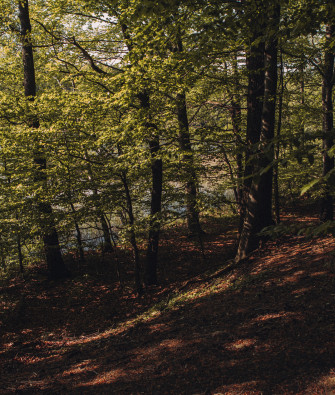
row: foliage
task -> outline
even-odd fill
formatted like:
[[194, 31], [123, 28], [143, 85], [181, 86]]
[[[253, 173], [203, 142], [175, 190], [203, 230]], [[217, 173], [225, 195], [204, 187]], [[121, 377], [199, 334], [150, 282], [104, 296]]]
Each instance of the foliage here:
[[[237, 191], [241, 184], [238, 156], [243, 155], [247, 144], [245, 135], [247, 108], [245, 92], [247, 77], [245, 55], [253, 39], [252, 33], [256, 23], [263, 28], [261, 41], [274, 34], [271, 28], [262, 26], [271, 11], [263, 1], [208, 2], [104, 1], [93, 0], [82, 2], [71, 0], [54, 1], [30, 0], [30, 10], [38, 92], [34, 102], [24, 97], [22, 89], [23, 74], [16, 8], [12, 2], [1, 0], [0, 71], [0, 171], [1, 265], [17, 260], [19, 239], [26, 264], [39, 254], [42, 219], [36, 210], [37, 202], [49, 202], [53, 208], [53, 214], [64, 251], [71, 250], [76, 243], [76, 225], [86, 234], [82, 242], [90, 249], [89, 239], [103, 236], [98, 216], [105, 215], [119, 243], [128, 245], [132, 229], [142, 241], [150, 223], [151, 158], [147, 143], [156, 132], [161, 137], [159, 154], [164, 166], [162, 224], [185, 217], [185, 153], [180, 146], [177, 116], [177, 94], [186, 93], [193, 161], [199, 189], [196, 205], [199, 210], [219, 209], [228, 204], [239, 209], [234, 197], [227, 199], [227, 191]], [[332, 16], [333, 9], [327, 2], [281, 1], [282, 13], [279, 31], [280, 50], [283, 57], [283, 106], [280, 134], [272, 144], [279, 144], [280, 156], [278, 160], [280, 193], [286, 195], [289, 190], [292, 198], [314, 186], [317, 197], [321, 178], [321, 83], [322, 59], [325, 46], [324, 25]], [[33, 156], [38, 151], [49, 159], [46, 171], [47, 188], [37, 179]], [[134, 224], [130, 222], [122, 175], [126, 175], [134, 212]], [[231, 110], [233, 101], [238, 102], [241, 111], [238, 133], [234, 128]], [[143, 92], [150, 94], [150, 109], [141, 108], [139, 96]], [[33, 117], [40, 119], [40, 128], [36, 130], [29, 128], [29, 120]], [[176, 50], [181, 41], [184, 51]]]

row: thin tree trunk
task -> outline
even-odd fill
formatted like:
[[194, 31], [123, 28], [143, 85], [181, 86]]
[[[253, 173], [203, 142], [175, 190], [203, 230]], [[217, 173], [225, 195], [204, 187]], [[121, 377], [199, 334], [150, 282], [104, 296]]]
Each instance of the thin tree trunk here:
[[[43, 234], [42, 237], [48, 270], [51, 279], [55, 279], [67, 277], [69, 273], [64, 263], [62, 256], [52, 210], [50, 203], [46, 203], [38, 202], [38, 209], [42, 217], [42, 223], [41, 225]], [[20, 24], [21, 28], [22, 51], [24, 74], [24, 87], [25, 95], [28, 99], [33, 101], [36, 95], [36, 88], [35, 73], [33, 53], [33, 49], [31, 41], [31, 29], [28, 0], [24, 0], [18, 2]], [[42, 182], [46, 188], [46, 159], [43, 153], [39, 152], [34, 152], [34, 163], [36, 167], [36, 174], [35, 179]], [[30, 127], [37, 129], [39, 128], [39, 121], [36, 117], [29, 120]]]
[[236, 161], [237, 169], [237, 179], [236, 188], [234, 188], [235, 194], [236, 203], [237, 203], [240, 216], [242, 211], [243, 189], [242, 183], [243, 171], [243, 156], [241, 150], [241, 144], [240, 140], [241, 130], [241, 103], [239, 89], [238, 61], [237, 57], [237, 53], [235, 53], [233, 63], [234, 91], [231, 96], [231, 104], [230, 113], [233, 130], [233, 133], [235, 137]]
[[17, 234], [17, 241], [18, 257], [19, 261], [20, 273], [24, 273], [23, 259], [22, 248], [21, 242], [21, 238], [19, 234]]
[[130, 242], [132, 246], [133, 252], [134, 265], [135, 281], [135, 285], [138, 295], [143, 295], [143, 288], [141, 278], [141, 269], [139, 251], [138, 249], [134, 227], [135, 222], [133, 208], [132, 200], [127, 180], [126, 172], [121, 173], [121, 179], [125, 190], [127, 206], [127, 211], [129, 219], [130, 231], [129, 229], [130, 235]]
[[6, 260], [7, 254], [3, 247], [4, 243], [2, 240], [1, 235], [0, 236], [0, 258], [1, 266], [5, 271], [7, 267]]
[[[232, 184], [234, 184], [235, 178], [235, 176], [233, 168], [230, 160], [224, 148], [222, 148], [223, 157], [227, 165], [229, 172], [230, 177]], [[233, 190], [235, 199], [235, 201], [238, 205], [239, 200], [239, 196], [238, 194], [239, 192], [238, 187], [233, 186]]]
[[197, 207], [197, 176], [195, 170], [193, 158], [193, 153], [190, 139], [189, 126], [186, 103], [186, 98], [185, 93], [179, 93], [176, 98], [179, 127], [179, 144], [180, 148], [183, 153], [182, 157], [183, 161], [186, 179], [186, 212], [188, 229], [190, 233], [196, 235], [202, 233], [202, 231], [199, 219], [199, 213]]
[[281, 51], [280, 56], [280, 82], [279, 80], [280, 89], [278, 101], [278, 118], [276, 134], [275, 156], [274, 175], [274, 199], [275, 219], [277, 224], [281, 223], [280, 222], [280, 205], [279, 182], [278, 184], [279, 176], [279, 165], [280, 143], [280, 139], [282, 120], [283, 99], [284, 87], [284, 74], [282, 53]]
[[[22, 246], [21, 235], [19, 229], [17, 231], [16, 237], [17, 245], [18, 257], [19, 263], [20, 273], [24, 273], [24, 266], [23, 264], [24, 258], [22, 250]], [[15, 216], [17, 221], [19, 220], [18, 214], [16, 212]], [[10, 180], [9, 181], [10, 183]]]
[[[276, 94], [277, 86], [277, 59], [278, 43], [276, 37], [272, 37], [267, 44], [265, 48], [264, 102], [263, 102], [261, 135], [260, 136], [260, 147], [258, 155], [258, 168], [257, 174], [253, 178], [247, 204], [247, 211], [240, 238], [236, 259], [238, 261], [245, 258], [254, 250], [258, 247], [260, 239], [259, 232], [265, 227], [273, 224], [272, 213], [272, 196], [273, 164], [274, 154], [273, 143], [275, 123]], [[273, 14], [271, 20], [275, 26], [279, 23], [279, 19], [280, 9], [276, 5], [273, 10]]]
[[[16, 236], [16, 240], [18, 255], [19, 265], [21, 275], [23, 272], [24, 274], [23, 256], [22, 249], [21, 236], [19, 228], [15, 230]], [[7, 172], [7, 163], [5, 158], [3, 161], [5, 172]], [[11, 178], [9, 174], [7, 177], [8, 186], [9, 185], [10, 187], [11, 182]], [[15, 217], [17, 224], [19, 221], [19, 217], [17, 212], [15, 212]]]
[[158, 156], [160, 152], [160, 145], [158, 135], [156, 138], [151, 140], [149, 143], [152, 162], [151, 166], [152, 178], [151, 203], [148, 244], [147, 251], [147, 258], [145, 270], [145, 281], [146, 285], [152, 285], [157, 284], [157, 265], [159, 241], [161, 216], [162, 186], [163, 175], [162, 160]]
[[[158, 133], [153, 133], [153, 134], [149, 141], [149, 146], [151, 158], [151, 172], [152, 178], [151, 201], [149, 231], [147, 251], [144, 274], [144, 280], [146, 285], [153, 285], [157, 284], [157, 268], [158, 252], [160, 232], [161, 214], [162, 191], [163, 175], [163, 163], [160, 157], [160, 142]], [[150, 97], [147, 91], [139, 93], [137, 96], [140, 101], [141, 109], [149, 112], [150, 106]], [[121, 29], [128, 49], [130, 53], [133, 52], [133, 45], [129, 34], [127, 25], [124, 22], [120, 21]], [[154, 130], [158, 128], [148, 120], [145, 126]]]
[[[179, 128], [179, 146], [183, 154], [182, 158], [185, 169], [186, 183], [186, 212], [188, 229], [191, 234], [200, 235], [202, 231], [199, 219], [199, 212], [197, 206], [197, 177], [194, 165], [193, 153], [190, 136], [188, 114], [187, 112], [186, 97], [185, 91], [177, 94], [176, 99]], [[183, 51], [183, 45], [180, 37], [178, 37], [176, 50], [181, 54]]]
[[103, 236], [103, 243], [102, 250], [105, 254], [113, 251], [113, 247], [108, 224], [104, 212], [100, 206], [98, 189], [96, 185], [92, 168], [89, 162], [89, 157], [88, 152], [85, 152], [85, 156], [88, 161], [86, 162], [88, 163], [87, 167], [90, 181], [93, 185], [92, 186], [93, 194], [95, 198], [96, 202], [95, 207], [96, 213], [100, 223]]
[[75, 228], [76, 230], [76, 237], [79, 255], [80, 261], [81, 263], [85, 262], [85, 256], [83, 247], [81, 231], [78, 223], [76, 217], [76, 211], [74, 205], [71, 200], [71, 196], [69, 197], [70, 201], [70, 205], [73, 215]]
[[[322, 90], [323, 122], [323, 176], [326, 176], [330, 171], [334, 169], [334, 158], [329, 156], [328, 152], [333, 146], [333, 129], [334, 125], [333, 118], [333, 108], [332, 89], [334, 85], [334, 51], [332, 41], [334, 39], [335, 25], [326, 25], [326, 45], [324, 67], [324, 72]], [[326, 181], [321, 202], [321, 213], [320, 217], [322, 221], [333, 220], [333, 197], [331, 194], [328, 182]]]
[[102, 229], [104, 242], [103, 245], [103, 251], [104, 253], [108, 253], [113, 251], [113, 247], [108, 224], [104, 214], [100, 208], [98, 209], [99, 213], [99, 217]]

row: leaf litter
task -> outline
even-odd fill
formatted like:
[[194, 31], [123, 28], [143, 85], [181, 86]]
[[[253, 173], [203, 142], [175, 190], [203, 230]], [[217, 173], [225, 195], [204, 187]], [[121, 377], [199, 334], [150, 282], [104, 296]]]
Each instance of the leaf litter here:
[[[82, 267], [71, 279], [61, 283], [47, 283], [37, 266], [29, 279], [15, 278], [3, 285], [0, 295], [1, 309], [0, 393], [35, 393], [164, 394], [327, 394], [335, 392], [335, 274], [332, 253], [335, 249], [334, 238], [327, 236], [308, 239], [300, 235], [269, 242], [251, 256], [248, 262], [237, 265], [230, 264], [237, 238], [233, 226], [217, 221], [204, 223], [205, 262], [199, 251], [199, 244], [187, 238], [184, 227], [176, 227], [163, 232], [160, 256], [160, 285], [151, 289], [139, 300], [133, 291], [131, 264], [128, 253], [122, 257], [121, 280], [112, 274], [113, 255], [107, 256], [105, 268], [99, 274], [92, 269], [99, 256], [88, 257], [88, 267]], [[289, 216], [286, 221], [298, 220]]]

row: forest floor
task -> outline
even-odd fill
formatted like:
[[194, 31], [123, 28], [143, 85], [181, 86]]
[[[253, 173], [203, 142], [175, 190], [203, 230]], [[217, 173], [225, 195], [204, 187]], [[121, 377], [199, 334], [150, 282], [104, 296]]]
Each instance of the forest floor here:
[[[92, 254], [82, 267], [72, 263], [73, 278], [59, 283], [47, 281], [41, 268], [36, 267], [31, 272], [3, 283], [0, 292], [1, 347], [0, 352], [0, 394], [8, 394], [158, 394], [335, 394], [335, 265], [332, 253], [335, 249], [335, 239], [329, 236], [310, 239], [300, 236], [286, 237], [267, 243], [246, 262], [228, 267], [236, 242], [236, 224], [225, 219], [205, 221], [204, 258], [197, 241], [187, 238], [184, 227], [177, 226], [162, 233], [162, 247], [160, 253], [160, 275], [161, 285], [151, 289], [139, 300], [132, 291], [131, 268], [127, 256], [120, 252], [100, 257]], [[284, 215], [285, 222], [313, 223], [316, 219], [305, 215]]]

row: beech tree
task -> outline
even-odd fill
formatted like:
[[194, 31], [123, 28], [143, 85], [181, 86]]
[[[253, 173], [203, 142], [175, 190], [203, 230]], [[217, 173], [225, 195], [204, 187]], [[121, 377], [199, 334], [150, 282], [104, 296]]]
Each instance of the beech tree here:
[[[41, 224], [42, 236], [48, 269], [51, 278], [54, 279], [66, 277], [69, 273], [64, 264], [61, 253], [58, 236], [53, 217], [52, 208], [50, 202], [43, 202], [38, 197], [37, 208], [41, 215]], [[22, 46], [22, 52], [24, 75], [24, 93], [28, 101], [33, 101], [36, 95], [35, 69], [34, 65], [33, 48], [31, 38], [31, 29], [28, 0], [18, 2], [20, 25], [20, 31]], [[46, 155], [43, 151], [43, 147], [39, 147], [37, 151], [33, 153], [33, 160], [36, 167], [35, 181], [42, 183], [42, 188], [47, 188], [47, 182], [45, 172], [47, 166]], [[38, 116], [28, 114], [26, 120], [27, 126], [36, 130], [40, 127]]]
[[[135, 289], [143, 293], [143, 281], [149, 286], [159, 282], [159, 248], [161, 231], [173, 221], [185, 220], [189, 234], [198, 235], [192, 242], [202, 244], [202, 215], [212, 213], [219, 215], [230, 206], [240, 215], [239, 244], [236, 259], [241, 260], [259, 246], [262, 230], [273, 224], [273, 187], [277, 196], [285, 190], [294, 199], [299, 195], [302, 187], [312, 181], [314, 192], [323, 203], [322, 220], [332, 219], [333, 127], [332, 89], [334, 81], [333, 32], [333, 8], [329, 2], [251, 1], [174, 1], [170, 3], [153, 1], [57, 1], [50, 3], [38, 0], [21, 1], [14, 5], [6, 0], [2, 0], [0, 48], [1, 52], [0, 133], [1, 239], [2, 265], [11, 260], [17, 260], [22, 270], [28, 259], [43, 248], [51, 276], [60, 277], [67, 275], [61, 253], [76, 248], [78, 257], [83, 263], [86, 249], [98, 248], [112, 259], [117, 242], [132, 249]], [[19, 48], [23, 54], [23, 61], [15, 56]], [[278, 222], [279, 203], [276, 198], [276, 217]], [[23, 81], [25, 95], [20, 91]], [[273, 168], [276, 174], [273, 186]]]
[[[259, 238], [258, 234], [264, 227], [272, 225], [272, 185], [274, 152], [273, 147], [276, 107], [277, 79], [277, 62], [278, 40], [277, 36], [279, 28], [280, 10], [280, 4], [272, 4], [268, 10], [269, 26], [256, 26], [257, 32], [253, 34], [253, 43], [258, 38], [261, 30], [271, 27], [274, 31], [270, 31], [265, 42], [261, 40], [257, 47], [252, 49], [248, 59], [249, 69], [248, 121], [247, 135], [252, 147], [257, 146], [256, 159], [258, 163], [251, 172], [255, 174], [252, 180], [246, 205], [246, 213], [240, 238], [236, 259], [240, 260], [247, 257], [250, 252], [257, 248]], [[248, 175], [251, 169], [247, 167]]]

